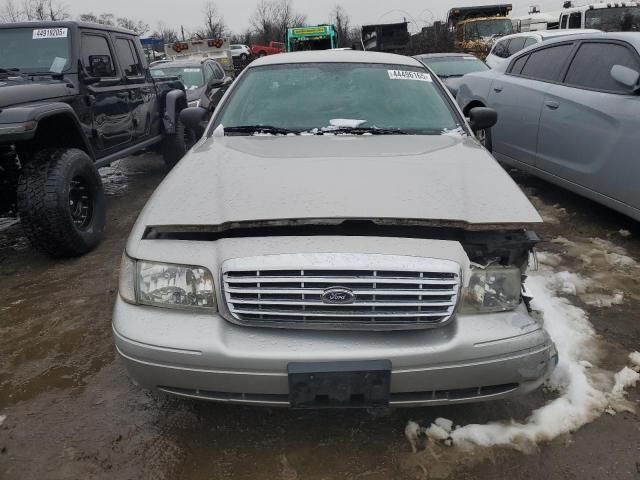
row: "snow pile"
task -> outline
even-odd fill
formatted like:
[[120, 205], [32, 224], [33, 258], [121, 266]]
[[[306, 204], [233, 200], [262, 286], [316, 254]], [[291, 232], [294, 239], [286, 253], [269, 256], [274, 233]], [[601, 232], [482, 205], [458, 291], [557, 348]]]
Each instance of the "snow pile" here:
[[640, 380], [640, 374], [634, 370], [628, 367], [624, 367], [621, 371], [615, 374], [615, 382], [614, 386], [612, 390], [612, 395], [617, 396], [624, 396], [626, 389], [630, 387], [635, 387], [636, 383]]
[[619, 232], [619, 233], [622, 237], [626, 238], [630, 236], [631, 236], [631, 232], [628, 230], [624, 229], [620, 229]]
[[[558, 392], [559, 397], [534, 411], [524, 422], [508, 421], [485, 424], [472, 424], [453, 429], [451, 421], [440, 419], [427, 428], [411, 423], [404, 432], [414, 449], [420, 438], [426, 437], [432, 441], [461, 446], [503, 446], [529, 452], [538, 443], [547, 442], [559, 436], [576, 430], [599, 417], [605, 410], [616, 412], [630, 409], [631, 405], [624, 400], [626, 389], [635, 385], [640, 380], [640, 374], [627, 367], [614, 375], [608, 374], [609, 385], [602, 385], [603, 371], [593, 367], [599, 360], [596, 334], [584, 310], [573, 305], [558, 293], [574, 295], [587, 290], [590, 280], [568, 272], [555, 272], [546, 263], [555, 263], [552, 254], [539, 255], [541, 265], [539, 271], [531, 273], [527, 281], [527, 289], [533, 296], [532, 307], [543, 313], [546, 328], [556, 345], [559, 355], [559, 363], [548, 382], [548, 387]], [[634, 351], [629, 360], [640, 368], [640, 353]]]
[[633, 365], [634, 370], [639, 371], [640, 371], [640, 352], [634, 351], [636, 352], [632, 352], [629, 356], [630, 361]]

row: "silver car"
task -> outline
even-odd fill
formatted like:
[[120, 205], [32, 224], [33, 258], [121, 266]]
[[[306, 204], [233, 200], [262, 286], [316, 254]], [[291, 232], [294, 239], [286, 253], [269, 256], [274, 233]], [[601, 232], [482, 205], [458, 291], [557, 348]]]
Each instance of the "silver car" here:
[[[472, 129], [487, 128], [496, 122], [491, 109], [474, 109], [469, 125], [439, 80], [416, 59], [383, 53], [344, 51], [317, 51], [265, 57], [250, 64], [221, 101], [204, 136], [163, 181], [143, 210], [128, 240], [121, 268], [120, 290], [113, 317], [114, 342], [133, 379], [144, 387], [186, 397], [224, 402], [299, 407], [362, 406], [412, 406], [485, 400], [526, 393], [540, 386], [557, 362], [555, 347], [540, 321], [529, 314], [527, 297], [522, 294], [522, 275], [537, 237], [531, 230], [542, 220], [522, 192], [472, 134]], [[198, 109], [184, 110], [184, 123], [199, 122]]]
[[465, 76], [459, 89], [457, 100], [465, 113], [478, 106], [489, 106], [498, 111], [499, 120], [496, 126], [480, 135], [499, 161], [514, 166], [594, 200], [640, 221], [640, 189], [637, 184], [640, 176], [638, 121], [640, 117], [640, 33], [598, 33], [554, 39], [522, 51], [497, 69]]

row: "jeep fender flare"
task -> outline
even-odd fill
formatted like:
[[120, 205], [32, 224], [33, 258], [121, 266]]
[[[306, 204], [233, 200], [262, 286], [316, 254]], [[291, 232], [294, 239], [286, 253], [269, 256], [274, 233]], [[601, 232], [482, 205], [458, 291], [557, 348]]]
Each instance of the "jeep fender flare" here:
[[80, 144], [77, 146], [86, 152], [91, 158], [95, 158], [93, 149], [75, 112], [69, 104], [62, 102], [53, 102], [51, 103], [19, 106], [6, 108], [0, 112], [0, 138], [8, 140], [12, 142], [22, 142], [34, 139], [38, 134], [43, 121], [56, 116], [62, 116], [73, 125], [75, 132], [68, 132], [77, 134], [77, 139]]
[[171, 134], [175, 133], [176, 125], [178, 118], [179, 112], [187, 105], [185, 92], [183, 90], [175, 89], [168, 92], [165, 99], [165, 111], [163, 117], [163, 122], [166, 134]]

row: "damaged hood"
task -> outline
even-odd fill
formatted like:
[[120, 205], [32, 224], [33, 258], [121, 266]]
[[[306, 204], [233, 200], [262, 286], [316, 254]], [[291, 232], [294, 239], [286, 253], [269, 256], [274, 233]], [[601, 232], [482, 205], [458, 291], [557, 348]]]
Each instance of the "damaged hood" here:
[[455, 133], [435, 136], [393, 135], [361, 136], [342, 135], [306, 136], [230, 136], [203, 140], [180, 162], [157, 189], [138, 222], [138, 227], [175, 225], [188, 226], [214, 226], [228, 223], [292, 219], [402, 219], [477, 226], [502, 224], [521, 225], [540, 222], [541, 218], [521, 190], [485, 149], [467, 135]]

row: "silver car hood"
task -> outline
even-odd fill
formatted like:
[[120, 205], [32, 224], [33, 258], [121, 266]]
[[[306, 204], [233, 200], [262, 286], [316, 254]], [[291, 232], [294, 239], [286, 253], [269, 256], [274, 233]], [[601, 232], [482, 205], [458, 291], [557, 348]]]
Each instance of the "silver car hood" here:
[[466, 228], [501, 225], [521, 226], [542, 221], [536, 210], [515, 183], [493, 158], [473, 139], [463, 134], [452, 133], [438, 136], [390, 135], [366, 136], [232, 136], [202, 140], [189, 152], [160, 185], [147, 205], [137, 224], [138, 231], [150, 226], [218, 226], [227, 223], [293, 219], [399, 219], [461, 225]]

